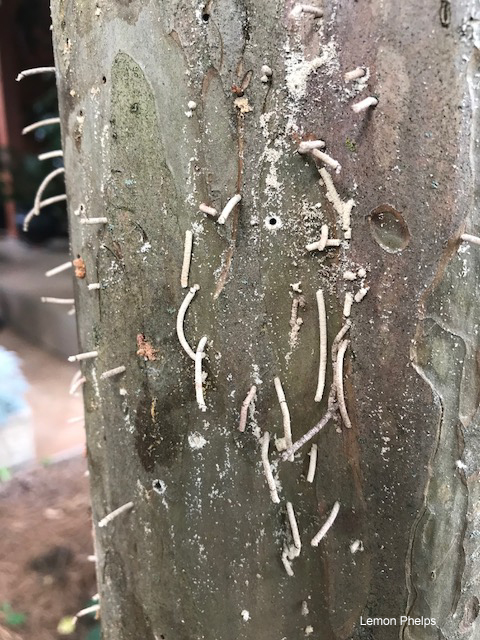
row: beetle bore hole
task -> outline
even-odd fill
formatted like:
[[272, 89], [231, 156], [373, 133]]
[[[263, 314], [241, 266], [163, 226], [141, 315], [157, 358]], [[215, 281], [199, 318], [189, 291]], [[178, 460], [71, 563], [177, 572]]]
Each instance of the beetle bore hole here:
[[207, 0], [204, 5], [202, 13], [202, 20], [206, 23], [209, 21], [211, 13], [210, 9], [212, 1], [213, 0]]
[[265, 218], [264, 224], [265, 226], [268, 230], [274, 230], [279, 229], [282, 225], [281, 219], [276, 216], [270, 215]]
[[165, 493], [166, 487], [165, 483], [162, 480], [158, 479], [154, 479], [152, 483], [152, 488], [157, 494], [162, 495]]

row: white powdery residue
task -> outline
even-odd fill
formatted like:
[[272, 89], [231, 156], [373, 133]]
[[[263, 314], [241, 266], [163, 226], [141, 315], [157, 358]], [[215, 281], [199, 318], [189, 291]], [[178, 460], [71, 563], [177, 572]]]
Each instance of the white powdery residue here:
[[[259, 224], [259, 217], [256, 212], [260, 209], [259, 199], [259, 195], [256, 188], [252, 187], [250, 193], [252, 202], [251, 211], [250, 224], [253, 228]], [[259, 239], [258, 233], [254, 233], [256, 234], [252, 234], [252, 240], [253, 246], [257, 246]]]
[[259, 440], [261, 436], [261, 431], [257, 419], [255, 415], [256, 409], [256, 396], [251, 401], [248, 408], [248, 424], [252, 430], [253, 435]]
[[100, 400], [101, 400], [100, 389], [99, 390], [98, 380], [96, 372], [96, 369], [93, 367], [91, 371], [92, 381], [92, 385], [94, 389], [95, 393], [95, 396]]
[[253, 380], [257, 385], [263, 383], [263, 380], [260, 378], [259, 373], [260, 370], [258, 365], [254, 363], [253, 365], [252, 363], [252, 369], [253, 373], [252, 376]]
[[144, 243], [140, 249], [141, 254], [142, 253], [145, 253], [149, 251], [151, 249], [151, 245], [148, 241]]
[[120, 393], [122, 398], [122, 402], [121, 404], [124, 417], [125, 426], [126, 426], [129, 433], [134, 433], [136, 427], [132, 423], [130, 417], [130, 413], [128, 405], [127, 394], [122, 392], [121, 388]]
[[106, 175], [107, 169], [110, 165], [109, 154], [110, 146], [109, 142], [111, 137], [110, 126], [111, 125], [107, 124], [103, 126], [102, 132], [100, 138], [100, 144], [102, 159], [102, 165], [104, 173], [102, 177], [100, 188], [100, 192], [103, 194], [105, 190], [105, 184], [107, 177]]
[[324, 217], [321, 203], [313, 203], [309, 202], [307, 198], [302, 197], [300, 205], [300, 213], [304, 224], [309, 231], [314, 231], [318, 233], [319, 223], [323, 221]]
[[[462, 271], [461, 273], [462, 277], [466, 277], [469, 273], [470, 269], [468, 260], [464, 258], [462, 258]], [[460, 249], [458, 252], [460, 253]]]
[[389, 461], [388, 460], [386, 456], [390, 450], [392, 448], [387, 444], [389, 443], [391, 439], [390, 438], [386, 436], [382, 436], [382, 440], [384, 441], [384, 445], [381, 449], [381, 450], [380, 454], [385, 461]]
[[270, 121], [272, 117], [275, 113], [274, 111], [270, 111], [265, 113], [261, 115], [259, 119], [260, 123], [260, 126], [262, 130], [263, 137], [267, 139], [270, 137], [269, 127]]
[[310, 74], [324, 64], [321, 57], [316, 57], [308, 61], [303, 59], [303, 55], [298, 52], [289, 54], [286, 59], [286, 63], [287, 75], [286, 82], [289, 93], [295, 100], [299, 100], [305, 96], [307, 85], [307, 80]]
[[[196, 207], [196, 196], [197, 190], [196, 181], [197, 176], [196, 174], [195, 167], [198, 162], [197, 157], [196, 158], [197, 153], [195, 149], [195, 156], [189, 157], [186, 185], [187, 185], [188, 193], [185, 199], [185, 202], [192, 207]], [[185, 126], [183, 132], [184, 140], [188, 140], [188, 134]]]
[[[230, 456], [230, 451], [229, 447], [225, 447], [225, 460], [224, 464], [225, 472], [225, 476], [232, 476], [233, 468], [233, 467]], [[228, 430], [229, 429], [225, 429], [224, 434], [225, 435], [227, 434]]]
[[305, 96], [307, 87], [307, 82], [311, 73], [317, 70], [322, 66], [326, 66], [326, 74], [331, 75], [336, 67], [336, 43], [332, 38], [323, 48], [322, 54], [310, 60], [305, 60], [303, 51], [291, 51], [290, 47], [288, 43], [284, 47], [286, 55], [285, 59], [286, 75], [286, 84], [290, 95], [296, 103]]
[[242, 619], [245, 621], [249, 621], [250, 619], [250, 614], [248, 610], [244, 609], [241, 613]]
[[276, 487], [277, 488], [277, 492], [282, 492], [282, 485], [279, 476], [278, 470], [280, 459], [275, 459], [277, 460], [270, 461], [270, 464], [274, 478]]
[[263, 158], [270, 163], [270, 167], [269, 172], [266, 178], [266, 195], [273, 195], [273, 192], [281, 189], [282, 184], [278, 179], [277, 164], [283, 154], [282, 150], [278, 148], [269, 148], [264, 151]]
[[208, 494], [208, 497], [213, 501], [218, 499], [219, 497], [224, 496], [224, 493], [221, 493], [218, 488], [212, 488]]
[[190, 545], [198, 550], [197, 558], [201, 561], [206, 561], [208, 560], [205, 546], [202, 541], [202, 540], [198, 534], [194, 534], [189, 541]]
[[[285, 357], [287, 364], [288, 364], [294, 350], [297, 346], [299, 341], [299, 335], [300, 329], [303, 324], [303, 318], [299, 315], [305, 306], [305, 300], [302, 295], [296, 296], [290, 293], [292, 300], [291, 315], [289, 323], [291, 328], [289, 335], [289, 350]], [[301, 282], [290, 284], [290, 286], [293, 290], [301, 294]]]
[[[277, 211], [281, 211], [284, 187], [283, 181], [279, 180], [279, 174], [280, 168], [279, 164], [289, 147], [284, 137], [278, 137], [272, 144], [267, 142], [261, 156], [259, 163], [259, 172], [263, 174], [267, 163], [268, 169], [265, 179], [264, 197], [266, 195], [266, 202], [262, 203]], [[277, 229], [279, 225], [269, 226], [269, 230]], [[274, 215], [269, 218], [275, 218], [278, 216]]]
[[[234, 474], [234, 468], [232, 465], [230, 452], [229, 447], [225, 447], [224, 452], [225, 452], [225, 456], [223, 460], [222, 465], [216, 463], [217, 479], [221, 485], [227, 479], [232, 478], [232, 474]], [[221, 433], [226, 436], [229, 431], [230, 430], [226, 429]]]
[[218, 281], [218, 279], [222, 273], [224, 269], [226, 262], [225, 264], [226, 255], [227, 251], [224, 251], [221, 258], [221, 261], [218, 267], [214, 270], [213, 274], [215, 281]]
[[223, 480], [225, 478], [225, 474], [226, 474], [225, 470], [222, 471], [222, 469], [219, 464], [216, 464], [216, 468], [217, 474], [219, 480]]
[[[322, 208], [321, 203], [313, 203], [303, 196], [299, 204], [302, 227], [304, 231], [305, 237], [313, 241], [317, 241], [319, 236], [319, 230], [326, 221]], [[300, 234], [295, 234], [293, 242], [293, 247], [296, 252], [300, 254], [304, 252], [305, 248], [305, 245]]]
[[204, 3], [199, 3], [199, 4], [195, 10], [195, 16], [199, 24], [204, 26], [205, 22], [204, 24], [203, 15], [204, 11], [203, 6], [204, 8]]
[[203, 234], [205, 230], [205, 228], [203, 224], [199, 222], [193, 222], [191, 226], [191, 228], [195, 236], [197, 236]]
[[148, 499], [148, 492], [139, 479], [137, 479], [136, 483], [136, 487], [138, 495], [140, 499]]
[[189, 444], [192, 449], [200, 449], [204, 447], [207, 442], [207, 441], [202, 435], [197, 432], [195, 432], [188, 435], [188, 440]]
[[[105, 284], [109, 285], [122, 282], [123, 278], [123, 275], [120, 268], [119, 264], [115, 260], [111, 260], [110, 265], [106, 270], [104, 280]], [[106, 245], [102, 245], [101, 248], [104, 249]]]

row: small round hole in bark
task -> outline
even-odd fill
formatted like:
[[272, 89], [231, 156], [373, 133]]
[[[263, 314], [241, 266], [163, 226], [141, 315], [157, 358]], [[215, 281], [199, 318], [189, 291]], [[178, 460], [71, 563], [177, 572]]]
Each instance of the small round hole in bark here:
[[203, 7], [202, 14], [202, 18], [203, 22], [208, 23], [209, 20], [211, 15], [211, 8], [212, 0], [207, 0], [204, 5]]
[[370, 229], [372, 236], [379, 246], [389, 253], [396, 253], [400, 252], [406, 248], [410, 241], [411, 236], [406, 222], [401, 213], [389, 204], [382, 204], [371, 211], [368, 218]]
[[152, 483], [152, 487], [154, 491], [160, 495], [162, 495], [165, 493], [166, 487], [165, 483], [162, 480], [158, 479], [154, 479]]
[[270, 215], [265, 218], [264, 224], [265, 226], [268, 230], [277, 230], [282, 226], [282, 222], [280, 218], [278, 216]]

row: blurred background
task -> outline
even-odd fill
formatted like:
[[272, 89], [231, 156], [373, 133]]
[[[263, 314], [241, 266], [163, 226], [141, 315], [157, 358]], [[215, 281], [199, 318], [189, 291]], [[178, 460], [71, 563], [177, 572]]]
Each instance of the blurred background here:
[[[94, 612], [81, 617], [75, 627], [71, 618], [78, 610], [96, 603], [91, 598], [95, 591], [93, 552], [84, 445], [83, 406], [80, 387], [70, 394], [71, 382], [79, 366], [68, 363], [67, 356], [77, 352], [74, 308], [68, 304], [42, 303], [41, 296], [73, 299], [73, 272], [71, 268], [47, 278], [47, 271], [70, 260], [66, 208], [62, 201], [43, 207], [40, 215], [33, 218], [27, 232], [23, 230], [24, 221], [32, 207], [38, 187], [46, 176], [63, 165], [61, 157], [40, 160], [38, 155], [62, 149], [59, 124], [44, 125], [22, 136], [22, 128], [44, 119], [58, 116], [57, 96], [54, 73], [46, 73], [27, 77], [17, 83], [16, 76], [24, 69], [54, 65], [51, 38], [49, 0], [0, 0], [0, 640], [40, 640], [64, 637], [93, 639], [100, 638]], [[64, 177], [60, 174], [50, 182], [42, 196], [42, 200], [65, 193]]]

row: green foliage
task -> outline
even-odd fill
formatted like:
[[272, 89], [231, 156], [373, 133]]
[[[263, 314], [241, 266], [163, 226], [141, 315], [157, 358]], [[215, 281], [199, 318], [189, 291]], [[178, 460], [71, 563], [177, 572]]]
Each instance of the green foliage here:
[[3, 602], [0, 608], [0, 615], [8, 626], [15, 627], [20, 626], [25, 623], [26, 619], [26, 614], [14, 611], [11, 606], [8, 602]]
[[0, 467], [0, 482], [8, 482], [11, 478], [11, 474], [10, 470], [6, 467]]
[[[41, 181], [52, 169], [51, 162], [40, 162], [37, 158], [37, 153], [61, 148], [60, 128], [56, 126], [48, 126], [37, 130], [27, 135], [37, 143], [35, 153], [19, 153], [12, 150], [2, 149], [4, 163], [8, 166], [13, 178], [13, 198], [21, 207], [29, 209], [35, 196], [36, 188]], [[58, 116], [57, 96], [54, 78], [45, 79], [45, 88], [32, 104], [28, 112], [24, 114], [24, 121], [25, 125], [45, 118]], [[5, 199], [5, 189], [0, 180], [0, 199]], [[53, 186], [51, 191], [46, 192], [46, 198], [54, 192]]]
[[[62, 159], [39, 161], [37, 155], [43, 152], [61, 149], [60, 128], [57, 124], [39, 128], [27, 135], [27, 152], [12, 148], [0, 148], [0, 170], [6, 170], [5, 175], [9, 175], [8, 190], [0, 175], [0, 209], [7, 198], [15, 201], [17, 213], [25, 214], [31, 209], [38, 186], [46, 175], [56, 168], [62, 166]], [[49, 75], [40, 81], [37, 98], [27, 107], [23, 109], [21, 114], [22, 124], [27, 125], [40, 120], [58, 115], [57, 92], [54, 77]], [[50, 205], [44, 212], [42, 223], [35, 221], [28, 239], [35, 241], [51, 235], [54, 230], [60, 235], [67, 235], [67, 226], [64, 203]], [[64, 192], [64, 176], [57, 176], [45, 189], [44, 199]]]

